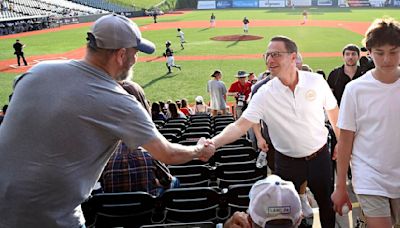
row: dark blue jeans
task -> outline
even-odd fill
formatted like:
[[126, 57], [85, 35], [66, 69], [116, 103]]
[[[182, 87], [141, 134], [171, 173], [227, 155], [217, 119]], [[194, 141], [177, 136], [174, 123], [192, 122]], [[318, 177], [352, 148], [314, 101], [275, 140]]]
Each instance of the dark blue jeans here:
[[321, 226], [324, 228], [335, 228], [335, 213], [333, 210], [333, 206], [330, 197], [333, 191], [334, 186], [333, 185], [332, 166], [331, 157], [328, 150], [327, 145], [326, 145], [320, 149], [316, 156], [308, 160], [304, 158], [292, 158], [284, 155], [276, 150], [275, 157], [275, 173], [283, 179], [293, 182], [297, 191], [299, 191], [301, 184], [306, 181], [308, 182], [308, 186], [314, 195], [319, 207]]

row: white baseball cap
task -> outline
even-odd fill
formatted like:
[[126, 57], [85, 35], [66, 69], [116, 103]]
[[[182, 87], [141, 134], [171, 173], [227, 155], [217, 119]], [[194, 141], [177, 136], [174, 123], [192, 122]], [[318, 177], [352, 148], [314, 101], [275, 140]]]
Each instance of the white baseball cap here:
[[155, 45], [150, 41], [146, 39], [142, 38], [141, 32], [136, 24], [129, 19], [127, 17], [115, 14], [111, 14], [102, 17], [95, 21], [88, 33], [88, 37], [89, 41], [92, 41], [90, 35], [93, 35], [94, 41], [97, 47], [105, 49], [136, 48], [140, 51], [148, 54], [152, 54], [155, 50]]
[[[257, 181], [252, 187], [249, 194], [250, 202], [248, 211], [254, 223], [264, 228], [284, 228], [295, 227], [302, 215], [301, 202], [298, 194], [293, 183], [289, 181], [285, 181], [276, 175], [270, 175], [265, 179]], [[269, 224], [267, 223], [273, 220], [282, 220], [280, 219], [290, 221], [286, 224]]]
[[201, 96], [197, 96], [195, 99], [196, 102], [203, 102], [203, 97]]

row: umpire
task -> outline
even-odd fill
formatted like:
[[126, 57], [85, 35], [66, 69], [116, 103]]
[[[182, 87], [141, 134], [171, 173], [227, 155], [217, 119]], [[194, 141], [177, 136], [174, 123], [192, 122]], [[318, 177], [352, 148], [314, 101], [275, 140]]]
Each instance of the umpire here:
[[19, 67], [20, 65], [20, 59], [21, 57], [23, 61], [25, 66], [27, 66], [28, 65], [24, 56], [23, 47], [24, 49], [25, 45], [21, 43], [20, 42], [18, 38], [15, 43], [13, 44], [14, 52], [14, 53], [17, 57], [17, 62]]

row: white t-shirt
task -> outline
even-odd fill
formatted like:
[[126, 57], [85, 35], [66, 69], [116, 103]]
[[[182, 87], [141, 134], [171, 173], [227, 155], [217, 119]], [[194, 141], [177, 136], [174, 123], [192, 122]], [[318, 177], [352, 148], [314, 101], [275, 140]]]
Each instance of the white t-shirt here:
[[320, 149], [327, 141], [328, 130], [325, 126], [325, 122], [324, 109], [331, 110], [337, 106], [336, 100], [326, 81], [319, 75], [314, 73], [302, 71], [298, 71], [299, 80], [294, 93], [276, 77], [266, 84], [261, 87], [251, 100], [249, 105], [243, 114], [243, 117], [254, 123], [258, 123], [261, 118], [268, 126], [272, 143], [279, 152], [291, 157], [303, 157], [308, 156]]
[[361, 194], [378, 195], [393, 198], [400, 198], [400, 90], [400, 79], [391, 84], [385, 84], [375, 79], [370, 71], [358, 79], [347, 84], [341, 103], [341, 108], [339, 116], [338, 127], [355, 132], [351, 162], [352, 167], [354, 193]]

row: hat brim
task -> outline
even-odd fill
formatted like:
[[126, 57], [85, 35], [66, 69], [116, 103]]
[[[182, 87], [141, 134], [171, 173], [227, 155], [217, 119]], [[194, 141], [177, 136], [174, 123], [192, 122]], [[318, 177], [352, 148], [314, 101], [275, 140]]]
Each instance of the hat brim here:
[[248, 76], [250, 74], [246, 74], [242, 75], [235, 75], [236, 78], [243, 78]]
[[138, 40], [138, 46], [136, 48], [140, 51], [147, 54], [151, 54], [154, 53], [155, 49], [155, 44], [150, 41], [146, 39], [142, 38], [141, 37], [140, 42]]

